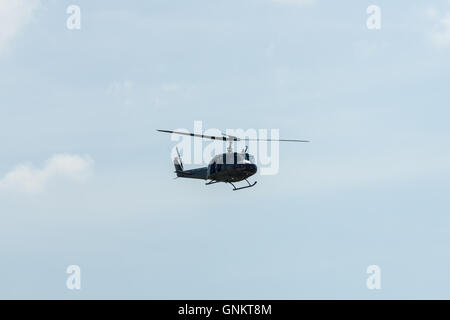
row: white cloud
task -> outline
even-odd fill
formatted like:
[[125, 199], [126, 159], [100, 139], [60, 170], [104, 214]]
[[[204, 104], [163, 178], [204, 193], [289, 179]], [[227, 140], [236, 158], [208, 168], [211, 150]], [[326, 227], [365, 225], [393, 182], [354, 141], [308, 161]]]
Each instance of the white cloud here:
[[437, 18], [438, 14], [438, 10], [434, 7], [427, 7], [425, 10], [425, 16], [429, 18], [429, 19], [433, 19]]
[[271, 0], [274, 2], [283, 4], [298, 5], [307, 5], [312, 4], [316, 1], [314, 0]]
[[34, 11], [39, 5], [39, 0], [0, 0], [0, 51], [4, 50], [8, 44], [23, 28], [26, 25], [30, 22]]
[[16, 166], [12, 171], [8, 172], [0, 182], [0, 190], [9, 190], [30, 193], [37, 193], [45, 191], [47, 185], [52, 181], [60, 180], [71, 181], [83, 181], [89, 177], [93, 168], [93, 162], [92, 158], [86, 155], [56, 154], [47, 160], [43, 168], [36, 168], [29, 164], [21, 164]]
[[123, 81], [115, 81], [111, 83], [107, 89], [107, 93], [112, 96], [121, 101], [127, 106], [131, 104], [132, 100], [131, 102], [132, 93], [134, 86], [133, 82], [129, 80], [125, 80]]
[[133, 83], [129, 80], [125, 80], [120, 82], [119, 81], [115, 81], [110, 84], [107, 90], [108, 94], [119, 96], [119, 95], [123, 95], [128, 94], [132, 91], [133, 87]]
[[430, 35], [433, 42], [437, 47], [443, 47], [450, 46], [450, 12], [447, 12], [440, 18], [436, 24], [434, 29]]
[[[434, 23], [433, 27], [428, 34], [429, 38], [434, 45], [439, 48], [450, 46], [450, 12], [447, 6], [447, 10], [442, 8], [438, 9], [434, 6], [430, 6], [423, 9], [423, 15], [428, 19]], [[450, 1], [448, 1], [449, 6], [450, 5]]]

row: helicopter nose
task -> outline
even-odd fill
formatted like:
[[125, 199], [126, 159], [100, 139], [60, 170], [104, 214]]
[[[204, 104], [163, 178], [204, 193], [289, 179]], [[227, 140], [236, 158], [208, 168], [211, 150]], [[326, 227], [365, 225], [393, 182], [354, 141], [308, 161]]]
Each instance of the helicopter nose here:
[[257, 166], [254, 164], [247, 164], [246, 166], [248, 171], [252, 174], [255, 174], [257, 171]]

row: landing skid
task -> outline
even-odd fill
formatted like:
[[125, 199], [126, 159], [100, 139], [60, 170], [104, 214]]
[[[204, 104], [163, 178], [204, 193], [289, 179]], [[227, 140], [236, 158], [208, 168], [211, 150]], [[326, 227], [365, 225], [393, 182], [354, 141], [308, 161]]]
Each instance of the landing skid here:
[[241, 187], [237, 188], [236, 187], [233, 183], [229, 182], [227, 183], [230, 183], [233, 187], [234, 188], [233, 191], [239, 190], [252, 187], [256, 185], [257, 181], [256, 180], [253, 184], [249, 184], [251, 183], [246, 179], [245, 180], [248, 184], [248, 186]]
[[214, 184], [219, 182], [223, 182], [231, 184], [233, 187], [234, 188], [233, 191], [239, 190], [252, 187], [258, 182], [256, 180], [252, 185], [246, 178], [245, 180], [248, 184], [248, 186], [247, 186], [236, 188], [236, 186], [232, 183], [228, 181], [220, 181], [212, 180], [206, 183], [205, 184], [205, 185], [209, 185]]

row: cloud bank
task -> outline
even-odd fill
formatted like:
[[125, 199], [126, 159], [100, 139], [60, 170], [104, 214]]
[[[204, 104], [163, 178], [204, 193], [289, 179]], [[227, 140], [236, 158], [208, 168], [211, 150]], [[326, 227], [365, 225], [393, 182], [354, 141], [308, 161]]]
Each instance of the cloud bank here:
[[86, 180], [91, 174], [94, 162], [90, 156], [84, 155], [85, 156], [66, 154], [56, 154], [47, 160], [43, 168], [36, 168], [29, 164], [22, 164], [18, 165], [11, 171], [6, 174], [0, 181], [0, 190], [6, 190], [23, 192], [28, 193], [36, 193], [43, 192], [51, 181], [73, 181], [77, 182]]
[[12, 39], [31, 21], [33, 13], [39, 5], [39, 0], [0, 0], [0, 51], [4, 50]]
[[437, 47], [445, 47], [450, 46], [450, 12], [446, 12], [438, 21], [433, 32], [431, 34], [431, 38], [434, 43]]

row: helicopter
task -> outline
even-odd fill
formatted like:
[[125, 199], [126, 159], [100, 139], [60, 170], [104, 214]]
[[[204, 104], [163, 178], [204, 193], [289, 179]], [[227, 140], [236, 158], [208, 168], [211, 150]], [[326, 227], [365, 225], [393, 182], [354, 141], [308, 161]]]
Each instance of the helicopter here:
[[[202, 167], [188, 170], [184, 170], [182, 160], [177, 147], [177, 156], [173, 160], [177, 177], [194, 179], [209, 180], [205, 185], [209, 185], [221, 182], [230, 184], [233, 188], [233, 191], [250, 188], [256, 185], [257, 181], [251, 183], [247, 180], [257, 172], [257, 166], [255, 163], [254, 156], [247, 152], [248, 146], [240, 152], [233, 152], [232, 143], [244, 139], [222, 133], [223, 136], [215, 136], [168, 130], [162, 130], [158, 129], [159, 132], [182, 135], [207, 139], [229, 142], [226, 153], [216, 155], [212, 158], [207, 167]], [[246, 137], [245, 141], [269, 141], [292, 142], [310, 142], [307, 140], [285, 139], [247, 139]], [[244, 179], [248, 185], [241, 187], [236, 187], [234, 183], [243, 181]]]

